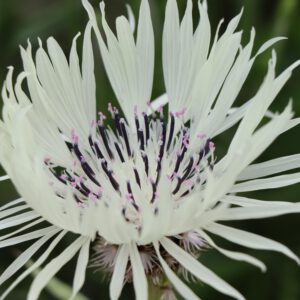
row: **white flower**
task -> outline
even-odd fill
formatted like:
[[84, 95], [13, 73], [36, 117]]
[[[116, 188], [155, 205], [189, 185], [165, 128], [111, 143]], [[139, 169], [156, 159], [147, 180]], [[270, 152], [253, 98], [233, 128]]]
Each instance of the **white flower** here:
[[[120, 16], [116, 23], [116, 37], [105, 21], [104, 3], [101, 4], [103, 36], [98, 27], [94, 11], [87, 0], [82, 1], [91, 18], [84, 35], [82, 62], [80, 67], [75, 37], [68, 61], [53, 37], [48, 39], [46, 52], [41, 42], [34, 61], [30, 44], [21, 51], [24, 69], [13, 86], [13, 68], [9, 70], [2, 92], [4, 104], [3, 119], [0, 124], [0, 160], [7, 173], [1, 180], [11, 179], [22, 197], [0, 208], [0, 229], [22, 227], [0, 237], [0, 248], [31, 240], [37, 240], [12, 263], [0, 277], [1, 285], [33, 258], [35, 263], [15, 280], [0, 298], [2, 300], [25, 277], [45, 262], [57, 245], [69, 231], [80, 236], [44, 267], [34, 280], [27, 299], [36, 300], [51, 278], [79, 251], [71, 300], [84, 284], [90, 246], [95, 241], [95, 255], [91, 262], [111, 274], [110, 299], [118, 299], [125, 281], [133, 281], [137, 300], [148, 299], [147, 276], [158, 286], [164, 275], [184, 299], [199, 299], [194, 293], [177, 275], [191, 276], [236, 299], [245, 299], [241, 294], [197, 260], [204, 247], [211, 246], [232, 259], [245, 261], [265, 270], [265, 264], [246, 254], [222, 249], [215, 244], [210, 235], [215, 234], [234, 243], [251, 248], [278, 251], [299, 262], [298, 257], [282, 244], [258, 235], [224, 225], [220, 221], [266, 218], [284, 214], [300, 212], [300, 204], [275, 201], [264, 201], [242, 197], [238, 193], [283, 187], [300, 181], [300, 173], [278, 174], [300, 167], [300, 154], [293, 155], [250, 165], [280, 134], [299, 124], [300, 119], [292, 119], [291, 103], [282, 113], [270, 113], [269, 107], [299, 62], [295, 63], [278, 76], [275, 75], [276, 56], [274, 50], [264, 81], [256, 94], [241, 107], [234, 108], [233, 104], [257, 56], [277, 42], [280, 38], [269, 40], [253, 57], [254, 29], [247, 46], [241, 47], [241, 32], [236, 31], [241, 14], [231, 20], [222, 36], [216, 35], [211, 47], [211, 32], [207, 12], [206, 2], [199, 3], [200, 22], [194, 31], [192, 19], [192, 1], [188, 0], [185, 14], [180, 24], [176, 0], [168, 0], [163, 37], [163, 68], [167, 94], [150, 103], [154, 68], [154, 38], [148, 1], [142, 0], [136, 41], [134, 37], [134, 20], [130, 9], [129, 20]], [[107, 117], [102, 112], [96, 121], [96, 105], [94, 67], [91, 39], [92, 27], [96, 34], [107, 73], [126, 119], [110, 104]], [[214, 157], [214, 138], [240, 121], [226, 154], [220, 158]], [[162, 105], [168, 100], [169, 116], [165, 122]], [[115, 129], [106, 126], [108, 116], [112, 119]], [[45, 251], [34, 257], [43, 245], [48, 245]], [[267, 114], [269, 121], [262, 126], [258, 126]], [[42, 229], [31, 229], [38, 223]]]

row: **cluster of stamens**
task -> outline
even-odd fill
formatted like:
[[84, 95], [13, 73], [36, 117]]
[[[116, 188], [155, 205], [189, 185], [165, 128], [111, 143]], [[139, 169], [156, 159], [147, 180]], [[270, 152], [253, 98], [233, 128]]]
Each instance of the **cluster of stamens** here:
[[[110, 244], [101, 237], [98, 237], [95, 243], [94, 250], [94, 254], [90, 262], [90, 267], [95, 269], [104, 271], [104, 278], [110, 278], [114, 270], [116, 258], [117, 256], [119, 245]], [[153, 284], [157, 286], [163, 290], [170, 287], [165, 285], [165, 275], [157, 257], [154, 247], [151, 244], [147, 245], [138, 246], [138, 250], [140, 255], [144, 270], [147, 276], [152, 280]], [[191, 255], [197, 259], [200, 257], [202, 251], [208, 248], [206, 241], [195, 231], [191, 231], [176, 236], [170, 237], [172, 241], [181, 247]], [[187, 280], [193, 280], [194, 278], [166, 251], [160, 246], [160, 253], [164, 260], [173, 271], [182, 275]], [[130, 260], [127, 264], [125, 276], [125, 282], [132, 282], [132, 270]]]
[[[152, 189], [152, 194], [149, 200], [152, 204], [159, 196], [158, 186], [161, 176], [166, 176], [170, 183], [174, 199], [183, 198], [192, 192], [197, 185], [205, 183], [205, 177], [201, 175], [207, 166], [213, 167], [213, 157], [214, 144], [203, 134], [197, 134], [198, 138], [201, 142], [201, 148], [195, 153], [189, 153], [189, 129], [182, 124], [180, 129], [175, 132], [176, 122], [184, 112], [170, 113], [170, 119], [168, 123], [164, 120], [162, 109], [158, 109], [159, 118], [151, 119], [144, 112], [141, 119], [135, 109], [135, 132], [127, 125], [124, 119], [119, 116], [118, 110], [109, 104], [108, 110], [112, 117], [116, 130], [107, 129], [104, 124], [106, 117], [101, 111], [97, 122], [93, 121], [91, 127], [91, 133], [88, 138], [89, 149], [85, 148], [86, 144], [81, 145], [75, 130], [72, 130], [70, 140], [65, 142], [74, 157], [73, 170], [58, 166], [49, 158], [45, 159], [45, 163], [56, 179], [64, 185], [70, 187], [73, 191], [74, 198], [80, 207], [87, 205], [89, 200], [95, 202], [101, 199], [103, 194], [103, 186], [101, 180], [108, 180], [113, 190], [119, 194], [137, 210], [138, 209], [132, 189], [132, 184], [138, 185], [141, 189], [141, 180], [146, 176], [148, 184]], [[130, 164], [134, 175], [134, 180], [127, 178], [118, 178], [116, 164]], [[167, 169], [168, 173], [162, 175], [162, 166], [164, 158], [169, 165]], [[143, 159], [143, 170], [136, 166], [138, 156]], [[156, 155], [155, 166], [149, 159], [149, 154]], [[63, 198], [63, 194], [57, 192], [59, 196]], [[53, 179], [49, 184], [54, 185]], [[140, 174], [141, 170], [145, 174]], [[157, 153], [148, 153], [152, 151]]]

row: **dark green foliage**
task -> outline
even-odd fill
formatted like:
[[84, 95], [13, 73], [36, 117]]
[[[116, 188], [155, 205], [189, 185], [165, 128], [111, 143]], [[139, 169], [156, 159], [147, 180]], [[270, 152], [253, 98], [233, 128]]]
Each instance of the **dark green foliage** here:
[[[83, 32], [87, 17], [78, 0], [0, 0], [0, 81], [2, 85], [6, 72], [6, 66], [14, 65], [17, 70], [22, 69], [18, 45], [25, 45], [28, 37], [36, 47], [38, 37], [44, 40], [49, 36], [54, 36], [62, 46], [65, 51], [69, 51], [73, 36], [79, 31]], [[290, 39], [281, 42], [275, 46], [278, 54], [278, 73], [300, 57], [300, 21], [299, 17], [300, 1], [294, 0], [208, 0], [211, 21], [214, 29], [222, 16], [227, 21], [234, 16], [244, 7], [244, 14], [239, 28], [244, 30], [246, 42], [252, 25], [256, 28], [256, 50], [263, 41], [272, 37], [284, 35]], [[268, 265], [268, 272], [264, 274], [245, 263], [234, 262], [211, 250], [202, 255], [201, 260], [244, 294], [247, 299], [264, 300], [300, 300], [300, 268], [287, 258], [275, 253], [245, 250], [250, 254], [262, 259]], [[288, 246], [300, 256], [300, 236], [298, 232], [300, 225], [300, 215], [292, 215], [269, 220], [242, 222], [240, 227], [280, 241]], [[156, 65], [153, 95], [155, 97], [162, 93], [164, 89], [162, 77], [161, 56], [160, 52], [165, 0], [150, 0], [156, 35]], [[276, 157], [300, 152], [300, 128], [297, 127], [278, 139], [261, 158], [265, 160]], [[237, 101], [239, 104], [250, 98], [257, 90], [266, 71], [268, 59], [271, 53], [269, 51], [258, 59]], [[273, 110], [282, 110], [292, 96], [294, 100], [294, 108], [296, 116], [300, 116], [300, 72], [297, 68], [292, 78], [280, 94], [272, 107]], [[101, 273], [89, 270], [83, 293], [92, 300], [108, 299], [108, 286], [103, 282]], [[103, 66], [95, 43], [98, 101], [100, 110], [109, 101], [116, 101], [103, 71]], [[300, 185], [283, 189], [253, 194], [250, 196], [264, 199], [271, 199], [287, 201], [300, 201]], [[1, 250], [0, 259], [0, 271], [4, 271], [19, 250], [26, 249], [26, 244]], [[117, 15], [125, 12], [125, 0], [107, 0], [107, 15], [112, 24]], [[201, 284], [194, 284], [202, 299], [216, 300], [228, 298]], [[0, 197], [1, 203], [14, 199], [17, 195], [11, 183], [1, 183], [0, 184]], [[24, 300], [31, 280], [26, 279], [7, 299]], [[75, 259], [58, 274], [60, 279], [71, 285]], [[232, 131], [215, 140], [220, 153], [224, 152], [227, 139], [231, 137]], [[131, 287], [126, 287], [122, 299], [134, 299]], [[137, 13], [140, 0], [129, 0], [135, 13]], [[53, 296], [44, 291], [42, 300], [55, 300]], [[180, 9], [184, 10], [186, 0], [178, 0]], [[231, 244], [219, 242], [230, 249], [239, 250]], [[69, 242], [65, 240], [60, 245], [62, 250]], [[96, 8], [99, 0], [91, 0]], [[0, 295], [6, 287], [0, 286]], [[195, 10], [195, 18], [199, 17]], [[0, 176], [4, 173], [0, 168]]]

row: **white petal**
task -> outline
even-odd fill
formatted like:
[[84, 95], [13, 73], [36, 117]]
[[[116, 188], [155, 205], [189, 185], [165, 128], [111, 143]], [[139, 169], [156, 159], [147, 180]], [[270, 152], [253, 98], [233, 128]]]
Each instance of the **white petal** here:
[[275, 204], [263, 205], [261, 206], [247, 207], [231, 208], [224, 210], [221, 216], [220, 215], [220, 220], [226, 221], [235, 220], [258, 219], [278, 216], [286, 214], [295, 213], [300, 213], [300, 203], [293, 203], [279, 204]]
[[149, 6], [147, 0], [143, 0], [141, 4], [138, 28], [137, 39], [135, 43], [133, 34], [128, 21], [125, 17], [119, 17], [116, 22], [118, 40], [108, 25], [105, 18], [105, 6], [103, 2], [100, 5], [102, 16], [102, 24], [106, 39], [106, 44], [98, 28], [96, 17], [93, 8], [87, 0], [82, 0], [83, 4], [87, 11], [96, 34], [101, 52], [106, 71], [114, 91], [125, 115], [130, 124], [134, 124], [133, 110], [136, 105], [142, 111], [146, 111], [147, 103], [150, 99], [152, 91], [152, 86], [154, 67], [154, 37]]
[[254, 42], [254, 30], [252, 30], [251, 35], [250, 42], [246, 45], [244, 49], [241, 49], [232, 67], [225, 80], [219, 95], [214, 106], [209, 115], [203, 130], [205, 132], [210, 136], [214, 134], [219, 130], [223, 123], [230, 108], [235, 100], [241, 89], [249, 73], [254, 62], [254, 59], [250, 59], [253, 46]]
[[245, 299], [240, 293], [219, 277], [210, 270], [203, 265], [189, 254], [169, 239], [164, 237], [161, 241], [162, 245], [168, 253], [176, 259], [181, 265], [195, 276], [200, 280], [216, 289], [224, 294], [231, 296], [236, 299]]
[[222, 87], [227, 76], [234, 62], [238, 50], [240, 46], [241, 36], [241, 32], [231, 33], [229, 35], [229, 25], [226, 31], [216, 44], [215, 48], [212, 49], [207, 61], [198, 73], [193, 88], [192, 86], [191, 99], [192, 105], [190, 108], [190, 112], [194, 119], [198, 121], [207, 116], [211, 110], [213, 104]]
[[37, 241], [16, 258], [12, 264], [1, 274], [0, 281], [0, 285], [4, 283], [7, 280], [22, 267], [23, 267], [30, 258], [52, 237], [61, 230], [59, 229], [54, 230], [48, 229], [48, 231], [42, 238]]
[[215, 223], [206, 228], [206, 229], [211, 232], [222, 237], [223, 238], [243, 246], [256, 249], [276, 251], [284, 254], [294, 260], [299, 264], [300, 260], [292, 251], [282, 244], [267, 238], [246, 231], [233, 228]]
[[96, 113], [96, 87], [94, 71], [94, 59], [93, 48], [91, 38], [91, 25], [92, 24], [88, 23], [84, 35], [83, 49], [82, 60], [82, 88], [84, 95], [84, 106], [87, 112], [88, 120], [90, 122], [95, 119]]
[[290, 122], [293, 116], [291, 101], [286, 107], [282, 113], [278, 115], [278, 114], [269, 122], [266, 125], [255, 131], [253, 135], [249, 146], [246, 141], [246, 149], [248, 145], [248, 151], [246, 151], [245, 160], [244, 164], [241, 164], [242, 168], [241, 171], [245, 167], [256, 158], [276, 139], [282, 132]]
[[21, 198], [15, 200], [14, 201], [10, 201], [10, 202], [0, 207], [0, 211], [4, 210], [15, 205], [22, 203], [24, 203], [24, 200]]
[[173, 95], [176, 88], [176, 82], [178, 59], [178, 54], [180, 49], [179, 38], [179, 32], [180, 28], [178, 8], [177, 5], [177, 1], [173, 0], [168, 0], [167, 2], [165, 16], [165, 20], [163, 32], [163, 67], [165, 83], [167, 92], [168, 92], [169, 100], [171, 102], [176, 100], [175, 95]]
[[[47, 41], [48, 53], [40, 46], [36, 54], [36, 78], [34, 72], [27, 80], [33, 80], [31, 89], [33, 93], [31, 97], [36, 109], [49, 116], [50, 120], [57, 125], [63, 133], [70, 134], [71, 130], [75, 129], [80, 138], [84, 141], [90, 130], [90, 120], [86, 113], [86, 103], [84, 103], [83, 94], [81, 87], [81, 77], [76, 48], [76, 37], [74, 40], [70, 56], [70, 67], [64, 53], [54, 38], [50, 37]], [[32, 63], [33, 67], [27, 71], [35, 72], [34, 65]]]
[[128, 245], [123, 245], [119, 247], [119, 249], [117, 255], [113, 273], [111, 280], [109, 290], [110, 288], [110, 296], [111, 300], [115, 300], [119, 299], [124, 283], [124, 279], [126, 271], [127, 263], [128, 265], [129, 252]]
[[248, 101], [240, 107], [234, 112], [227, 117], [226, 118], [223, 123], [224, 124], [221, 124], [219, 129], [211, 136], [214, 137], [220, 134], [233, 126], [243, 118], [251, 102], [251, 100]]
[[1, 300], [5, 299], [10, 292], [25, 278], [32, 272], [40, 266], [48, 257], [52, 251], [63, 237], [66, 233], [66, 231], [62, 231], [52, 242], [43, 254], [39, 257], [37, 261], [18, 277], [9, 287], [1, 296], [0, 299]]
[[276, 37], [274, 38], [269, 40], [262, 45], [259, 49], [256, 55], [257, 56], [264, 52], [272, 46], [279, 41], [286, 39], [286, 37]]
[[274, 159], [264, 162], [248, 166], [245, 170], [244, 169], [240, 175], [239, 174], [238, 180], [246, 180], [258, 178], [263, 177], [293, 169], [298, 168], [300, 167], [300, 154], [294, 154], [296, 155], [292, 155], [278, 158]]
[[275, 117], [267, 124], [256, 131], [252, 136], [248, 136], [248, 138], [243, 137], [239, 140], [234, 141], [238, 144], [234, 145], [232, 140], [230, 148], [226, 156], [219, 162], [215, 165], [214, 172], [220, 176], [209, 178], [206, 190], [206, 203], [211, 205], [227, 194], [236, 181], [238, 176], [243, 169], [263, 152], [277, 137], [292, 117], [290, 104], [288, 105], [283, 113]]
[[243, 143], [254, 131], [263, 118], [268, 108], [274, 100], [277, 95], [287, 81], [290, 77], [293, 69], [297, 66], [297, 62], [288, 68], [277, 77], [275, 77], [276, 55], [274, 51], [273, 52], [272, 58], [269, 62], [269, 68], [267, 74], [263, 83], [258, 92], [251, 103], [243, 119], [240, 124], [238, 129], [230, 145], [229, 152], [234, 148], [237, 148], [239, 144]]
[[231, 190], [232, 193], [243, 192], [255, 191], [265, 189], [273, 189], [295, 184], [299, 182], [300, 182], [300, 173], [293, 173], [295, 174], [290, 174], [278, 176], [262, 179], [253, 180], [241, 183], [235, 184]]
[[[77, 51], [77, 39], [79, 38], [80, 34], [79, 32], [73, 39], [72, 45], [69, 57], [70, 80], [70, 84], [72, 84], [72, 87], [78, 97], [83, 98], [83, 92], [81, 88], [81, 72], [80, 68], [79, 59]], [[86, 107], [85, 103], [80, 103], [80, 109], [84, 109]], [[85, 118], [84, 114], [82, 117]]]
[[4, 219], [5, 220], [0, 221], [0, 229], [4, 229], [16, 226], [26, 222], [30, 221], [39, 217], [39, 216], [36, 212], [32, 211], [30, 211], [19, 215]]
[[162, 94], [162, 95], [155, 99], [150, 103], [150, 107], [148, 108], [147, 113], [148, 116], [152, 114], [153, 112], [157, 111], [158, 108], [165, 106], [168, 102], [168, 98], [167, 94]]
[[182, 295], [184, 299], [189, 300], [200, 300], [200, 298], [186, 285], [182, 282], [179, 278], [172, 270], [164, 260], [161, 255], [159, 250], [159, 246], [157, 242], [154, 245], [158, 259], [167, 277], [178, 292], [178, 293]]
[[0, 248], [2, 248], [17, 244], [41, 237], [50, 232], [54, 232], [58, 229], [57, 228], [56, 226], [49, 226], [49, 227], [41, 229], [15, 237], [5, 240], [0, 242]]
[[85, 242], [85, 243], [81, 248], [78, 259], [76, 267], [76, 269], [74, 277], [73, 286], [72, 297], [71, 295], [70, 300], [74, 299], [82, 287], [84, 283], [85, 279], [86, 269], [88, 264], [89, 258], [90, 241], [89, 240]]
[[230, 251], [222, 248], [216, 245], [209, 235], [208, 237], [208, 235], [205, 232], [201, 230], [197, 230], [201, 236], [202, 237], [213, 247], [219, 251], [219, 252], [228, 257], [234, 260], [243, 261], [253, 265], [261, 269], [262, 273], [266, 271], [266, 267], [265, 264], [254, 257], [250, 256], [250, 255], [238, 252]]
[[7, 175], [2, 176], [0, 178], [0, 182], [3, 181], [10, 179], [11, 178]]
[[[230, 72], [227, 77], [223, 87], [214, 107], [210, 117], [214, 120], [210, 120], [209, 124], [213, 124], [214, 128], [216, 128], [217, 132], [213, 130], [213, 135], [216, 135], [235, 124], [235, 122], [233, 122], [229, 119], [225, 120], [225, 124], [220, 126], [220, 121], [222, 122], [224, 116], [227, 112], [229, 108], [235, 100], [243, 84], [246, 79], [253, 64], [257, 56], [265, 51], [275, 43], [283, 39], [284, 38], [275, 38], [268, 41], [262, 45], [260, 49], [254, 57], [250, 59], [251, 53], [253, 47], [255, 32], [252, 28], [250, 41], [240, 52]], [[226, 127], [223, 129], [222, 127]]]
[[133, 282], [136, 298], [136, 300], [143, 300], [148, 299], [148, 286], [147, 279], [145, 273], [140, 255], [137, 248], [137, 245], [132, 243], [129, 247], [130, 259], [131, 264], [132, 268], [133, 278]]
[[37, 300], [40, 294], [43, 289], [51, 279], [68, 261], [72, 259], [78, 250], [87, 242], [87, 238], [83, 237], [80, 237], [67, 247], [60, 255], [55, 258], [48, 264], [43, 268], [41, 272], [37, 275], [32, 284], [30, 288], [27, 300]]
[[44, 221], [46, 221], [42, 218], [40, 218], [14, 231], [2, 236], [0, 236], [0, 241], [4, 240], [23, 231], [26, 230], [31, 227]]
[[128, 17], [128, 22], [129, 20], [130, 27], [133, 33], [135, 32], [136, 23], [134, 15], [132, 9], [130, 5], [126, 4], [127, 13]]
[[139, 19], [137, 37], [136, 45], [138, 64], [138, 85], [139, 83], [138, 89], [141, 89], [141, 96], [144, 101], [150, 101], [152, 92], [153, 79], [154, 69], [154, 43], [154, 35], [149, 4], [147, 0], [142, 0], [139, 15]]
[[283, 207], [287, 207], [291, 205], [295, 205], [296, 204], [292, 202], [278, 201], [267, 201], [250, 198], [243, 197], [234, 195], [228, 195], [223, 198], [222, 197], [222, 202], [224, 202], [244, 207], [266, 207], [264, 208], [271, 207], [276, 207], [280, 206]]
[[283, 133], [291, 129], [300, 124], [300, 118], [295, 118], [291, 120], [290, 120], [286, 127], [283, 129], [282, 133]]
[[1, 212], [0, 213], [0, 219], [2, 219], [6, 217], [14, 214], [21, 211], [29, 208], [29, 207], [26, 203], [25, 205], [21, 205], [13, 208], [7, 209]]
[[199, 0], [198, 4], [200, 16], [200, 20], [198, 26], [195, 31], [194, 37], [195, 41], [195, 46], [194, 44], [195, 49], [193, 54], [197, 63], [195, 64], [195, 68], [198, 69], [203, 65], [207, 58], [210, 44], [211, 36], [211, 30], [208, 13], [207, 10], [207, 5], [206, 1], [200, 2]]

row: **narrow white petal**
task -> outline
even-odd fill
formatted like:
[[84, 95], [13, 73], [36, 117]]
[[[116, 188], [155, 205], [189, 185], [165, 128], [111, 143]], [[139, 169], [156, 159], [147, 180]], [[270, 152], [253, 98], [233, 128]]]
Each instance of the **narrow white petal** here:
[[283, 133], [291, 129], [300, 124], [300, 118], [295, 118], [291, 120], [290, 120], [286, 127], [282, 130], [282, 134]]
[[264, 52], [271, 47], [276, 43], [282, 40], [286, 39], [286, 37], [276, 37], [274, 38], [269, 40], [262, 45], [259, 49], [256, 55], [256, 56], [259, 55]]
[[[231, 189], [239, 174], [245, 167], [262, 153], [277, 137], [292, 117], [290, 104], [288, 105], [284, 111], [284, 112], [274, 118], [264, 126], [257, 130], [254, 134], [247, 137], [241, 136], [239, 141], [237, 140], [231, 142], [230, 148], [226, 156], [221, 161], [216, 164], [214, 171], [218, 174], [223, 175], [217, 180], [211, 179], [211, 185], [208, 180], [207, 197], [207, 203], [213, 203], [224, 196]], [[210, 199], [212, 196], [215, 200]], [[220, 185], [220, 180], [223, 183]], [[218, 186], [217, 189], [214, 187]]]
[[117, 255], [113, 273], [111, 280], [109, 290], [110, 288], [110, 296], [111, 300], [115, 300], [119, 299], [124, 283], [124, 279], [126, 271], [127, 263], [128, 265], [129, 252], [128, 245], [121, 245], [119, 249]]
[[194, 44], [195, 49], [193, 54], [197, 62], [194, 67], [199, 69], [203, 65], [207, 58], [210, 44], [211, 36], [211, 28], [207, 9], [207, 5], [206, 1], [200, 2], [199, 0], [198, 5], [200, 16], [200, 20], [198, 26], [195, 31], [194, 37], [195, 41], [195, 46]]
[[[269, 122], [264, 126], [255, 131], [251, 139], [250, 144], [247, 145], [247, 141], [244, 145], [247, 147], [244, 164], [241, 162], [241, 171], [263, 152], [267, 148], [283, 131], [290, 122], [293, 116], [291, 101], [286, 107], [282, 113], [278, 115], [278, 114]], [[236, 148], [235, 151], [239, 151]]]
[[254, 38], [255, 34], [253, 29], [251, 35], [250, 42], [244, 47], [246, 48], [241, 49], [233, 65], [226, 78], [222, 87], [219, 95], [213, 108], [208, 117], [207, 124], [204, 131], [210, 133], [209, 135], [212, 135], [222, 127], [222, 124], [226, 118], [226, 114], [229, 114], [230, 108], [235, 100], [241, 89], [249, 73], [254, 62], [254, 59], [250, 59], [253, 46], [254, 42]]
[[32, 272], [40, 266], [48, 257], [52, 251], [63, 237], [66, 233], [66, 231], [62, 231], [52, 242], [43, 254], [39, 257], [37, 261], [18, 277], [9, 287], [5, 292], [1, 295], [0, 300], [4, 300], [11, 291], [25, 278]]
[[150, 107], [148, 109], [147, 114], [150, 115], [154, 112], [157, 111], [158, 108], [165, 106], [168, 102], [168, 98], [167, 94], [164, 94], [155, 99], [150, 103]]
[[28, 224], [12, 232], [11, 232], [8, 234], [1, 236], [0, 237], [0, 241], [4, 240], [23, 231], [44, 221], [46, 221], [42, 218], [36, 220], [35, 221]]
[[11, 178], [7, 175], [2, 176], [0, 178], [0, 182], [3, 181], [10, 179]]
[[30, 258], [52, 237], [60, 231], [60, 229], [52, 230], [49, 229], [48, 233], [45, 233], [45, 234], [42, 238], [37, 241], [16, 258], [14, 262], [1, 274], [0, 281], [0, 285], [2, 284], [18, 271], [19, 269], [23, 267]]
[[300, 182], [300, 173], [293, 173], [295, 174], [290, 174], [278, 176], [262, 179], [253, 180], [241, 183], [235, 184], [231, 190], [230, 192], [235, 193], [240, 192], [244, 192], [269, 189], [273, 189], [291, 185], [295, 184], [299, 182]]
[[87, 110], [88, 121], [91, 122], [95, 118], [96, 112], [96, 87], [94, 71], [94, 59], [93, 48], [91, 38], [91, 25], [92, 24], [88, 23], [84, 35], [83, 49], [82, 60], [82, 88], [84, 95], [84, 102], [85, 100], [84, 106]]
[[36, 212], [32, 211], [30, 211], [19, 215], [4, 219], [5, 220], [0, 221], [0, 229], [4, 229], [16, 226], [30, 221], [39, 217], [39, 216]]
[[85, 279], [86, 269], [88, 264], [89, 256], [90, 242], [89, 240], [85, 242], [85, 243], [81, 248], [78, 259], [75, 272], [73, 284], [73, 288], [72, 295], [70, 298], [70, 300], [74, 299], [82, 287], [84, 283]]
[[271, 207], [279, 207], [277, 206], [286, 207], [291, 207], [291, 205], [295, 205], [296, 203], [291, 202], [279, 201], [267, 201], [250, 198], [243, 197], [234, 195], [227, 195], [229, 196], [225, 196], [222, 200], [222, 202], [224, 202], [244, 207], [266, 207], [264, 208]]
[[138, 26], [137, 41], [135, 42], [131, 26], [128, 20], [122, 16], [116, 19], [117, 38], [107, 23], [105, 17], [105, 5], [103, 1], [100, 6], [102, 17], [102, 24], [106, 39], [105, 43], [97, 24], [95, 13], [93, 8], [87, 0], [82, 0], [84, 6], [88, 12], [91, 22], [96, 34], [106, 71], [112, 86], [128, 122], [134, 124], [133, 110], [136, 105], [142, 111], [146, 111], [147, 107], [147, 103], [150, 99], [152, 91], [152, 87], [154, 67], [154, 37], [150, 12], [149, 5], [147, 0], [143, 0], [141, 4], [139, 21]]
[[142, 261], [137, 248], [137, 246], [134, 242], [134, 244], [130, 244], [129, 248], [131, 267], [132, 265], [133, 278], [133, 282], [136, 298], [136, 300], [143, 300], [148, 299], [148, 285], [147, 280], [143, 266]]
[[176, 79], [178, 67], [178, 56], [180, 48], [179, 40], [179, 34], [180, 26], [178, 9], [177, 5], [177, 1], [173, 0], [168, 0], [167, 2], [165, 16], [165, 20], [163, 32], [163, 67], [165, 83], [169, 98], [169, 101], [174, 103], [175, 97], [174, 92], [176, 89]]
[[128, 19], [130, 26], [131, 29], [134, 34], [135, 31], [136, 23], [135, 19], [134, 14], [130, 5], [127, 4], [126, 7], [127, 11]]
[[209, 269], [203, 265], [189, 254], [169, 239], [164, 237], [161, 241], [162, 245], [168, 253], [176, 259], [181, 265], [195, 276], [200, 280], [217, 290], [224, 294], [231, 296], [236, 299], [245, 299], [239, 292], [219, 277]]
[[236, 55], [240, 46], [241, 36], [241, 32], [238, 32], [231, 34], [227, 37], [225, 33], [216, 44], [215, 49], [212, 49], [208, 59], [197, 75], [191, 94], [192, 100], [192, 105], [190, 109], [192, 115], [195, 119], [199, 120], [206, 117], [209, 113], [215, 100], [221, 89], [228, 74], [234, 63]]
[[272, 58], [269, 62], [269, 66], [267, 74], [263, 83], [258, 92], [251, 102], [251, 103], [243, 119], [240, 124], [238, 129], [231, 143], [229, 150], [230, 151], [239, 147], [239, 144], [243, 143], [254, 131], [263, 118], [268, 108], [274, 100], [279, 92], [285, 84], [290, 77], [293, 69], [297, 66], [298, 62], [295, 63], [288, 68], [284, 71], [277, 77], [275, 76], [276, 56], [275, 50], [272, 52]]
[[32, 284], [30, 288], [27, 300], [37, 300], [40, 294], [43, 289], [51, 279], [67, 262], [73, 258], [76, 253], [87, 241], [87, 237], [80, 237], [67, 247], [60, 255], [55, 258], [48, 264], [43, 268], [41, 272], [37, 275]]
[[[140, 89], [140, 96], [142, 99], [142, 101], [150, 101], [152, 92], [153, 79], [154, 71], [154, 63], [155, 49], [154, 35], [149, 4], [147, 0], [142, 0], [139, 15], [138, 29], [137, 34], [136, 49], [138, 64], [137, 63], [138, 69], [137, 75], [138, 77], [138, 89]], [[146, 108], [145, 103], [135, 103], [145, 109]]]
[[214, 133], [212, 137], [214, 137], [222, 133], [233, 126], [241, 120], [244, 116], [251, 102], [250, 101], [252, 100], [249, 100], [226, 118], [223, 123], [224, 124], [221, 124], [219, 129]]
[[14, 214], [21, 211], [26, 209], [30, 207], [26, 204], [25, 205], [21, 205], [13, 208], [7, 209], [1, 212], [0, 213], [0, 219], [2, 219], [6, 217]]
[[41, 229], [15, 237], [5, 240], [0, 242], [0, 248], [2, 248], [17, 244], [41, 237], [50, 232], [53, 232], [57, 230], [57, 227], [55, 226], [49, 226], [49, 227]]
[[200, 300], [200, 299], [186, 284], [182, 282], [176, 274], [175, 274], [164, 260], [161, 255], [159, 250], [159, 246], [157, 242], [154, 245], [159, 261], [168, 279], [169, 279], [173, 286], [184, 299], [189, 300]]
[[220, 216], [220, 220], [224, 221], [235, 220], [257, 219], [273, 217], [283, 215], [285, 214], [298, 213], [300, 212], [300, 203], [287, 203], [285, 204], [274, 204], [250, 207], [231, 208], [224, 210], [222, 216]]
[[72, 45], [69, 57], [69, 61], [70, 81], [70, 86], [74, 89], [75, 93], [78, 97], [78, 98], [82, 100], [77, 103], [78, 107], [82, 112], [82, 118], [85, 118], [84, 112], [86, 112], [84, 110], [86, 106], [83, 102], [83, 92], [81, 86], [81, 81], [82, 81], [81, 77], [81, 73], [78, 54], [77, 51], [77, 40], [80, 35], [80, 33], [78, 33], [73, 39]]
[[15, 205], [22, 203], [24, 203], [24, 200], [22, 198], [18, 198], [20, 199], [17, 199], [6, 204], [0, 207], [0, 211], [4, 210]]
[[261, 269], [262, 273], [266, 271], [266, 267], [265, 264], [254, 257], [250, 256], [250, 255], [239, 252], [236, 252], [224, 249], [216, 245], [215, 243], [210, 236], [207, 235], [204, 231], [200, 230], [198, 230], [199, 233], [208, 243], [209, 244], [216, 249], [221, 253], [226, 256], [234, 260], [247, 262], [248, 263], [253, 265]]
[[276, 251], [284, 254], [294, 260], [299, 264], [300, 260], [293, 252], [284, 245], [280, 243], [253, 233], [248, 232], [243, 230], [233, 228], [215, 223], [206, 228], [206, 229], [211, 232], [222, 237], [223, 238], [240, 245], [251, 248], [263, 250], [267, 250]]
[[300, 154], [294, 154], [296, 155], [292, 155], [278, 158], [274, 159], [264, 162], [256, 164], [251, 165], [242, 171], [238, 178], [238, 180], [246, 180], [258, 178], [263, 177], [282, 172], [300, 167]]

